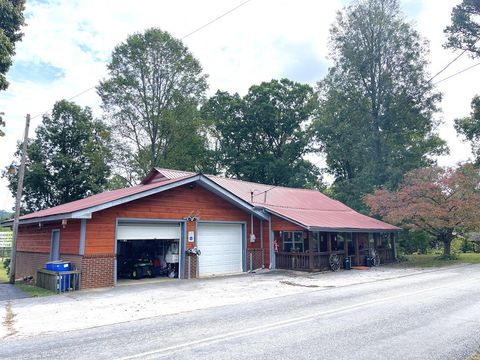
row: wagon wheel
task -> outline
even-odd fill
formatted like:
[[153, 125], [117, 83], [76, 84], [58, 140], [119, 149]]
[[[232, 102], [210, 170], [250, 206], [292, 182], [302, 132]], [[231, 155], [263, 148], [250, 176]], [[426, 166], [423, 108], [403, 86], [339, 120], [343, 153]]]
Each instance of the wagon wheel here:
[[375, 266], [379, 266], [381, 262], [379, 253], [373, 248], [370, 251], [370, 255], [373, 261], [372, 260], [372, 265]]
[[334, 253], [330, 255], [329, 260], [329, 264], [332, 271], [336, 271], [340, 269], [340, 259], [338, 255]]

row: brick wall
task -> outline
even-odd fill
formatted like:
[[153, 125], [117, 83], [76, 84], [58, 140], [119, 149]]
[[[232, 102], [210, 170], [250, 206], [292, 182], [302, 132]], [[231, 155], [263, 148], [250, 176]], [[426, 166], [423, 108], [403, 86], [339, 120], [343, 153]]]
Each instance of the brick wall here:
[[99, 254], [97, 255], [92, 255], [84, 256], [81, 263], [82, 276], [81, 289], [108, 287], [114, 287], [114, 268], [115, 256], [110, 254], [105, 254], [103, 255]]
[[[37, 253], [33, 252], [17, 251], [16, 258], [16, 279], [32, 276], [36, 281], [36, 276], [37, 270], [43, 268], [45, 263], [50, 260], [48, 253]], [[59, 259], [66, 261], [71, 261], [75, 269], [81, 269], [82, 260], [82, 256], [76, 255], [65, 254], [61, 254]]]
[[16, 256], [16, 278], [22, 278], [32, 276], [36, 279], [37, 270], [43, 268], [45, 263], [49, 261], [49, 253], [39, 253], [29, 252], [17, 251]]

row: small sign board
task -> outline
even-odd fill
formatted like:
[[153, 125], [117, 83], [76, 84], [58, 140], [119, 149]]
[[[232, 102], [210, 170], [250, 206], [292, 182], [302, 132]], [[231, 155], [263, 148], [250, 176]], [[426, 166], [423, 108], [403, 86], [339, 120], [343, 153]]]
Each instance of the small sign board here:
[[12, 242], [13, 234], [12, 232], [0, 232], [0, 249], [1, 247], [6, 248], [8, 248], [12, 246]]
[[187, 235], [188, 241], [189, 243], [193, 243], [195, 239], [194, 238], [194, 231], [188, 231], [188, 237]]

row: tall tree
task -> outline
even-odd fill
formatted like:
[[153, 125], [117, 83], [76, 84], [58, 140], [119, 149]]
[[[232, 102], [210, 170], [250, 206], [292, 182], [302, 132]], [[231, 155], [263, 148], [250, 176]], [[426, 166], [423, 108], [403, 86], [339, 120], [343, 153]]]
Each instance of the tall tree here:
[[[36, 138], [31, 140], [28, 149], [24, 185], [22, 211], [27, 212], [36, 211], [79, 199], [100, 192], [105, 188], [110, 171], [109, 163], [111, 158], [109, 130], [102, 121], [94, 120], [90, 108], [83, 108], [71, 102], [62, 99], [54, 105], [51, 116], [45, 115], [42, 124], [36, 128]], [[3, 176], [8, 178], [11, 192], [16, 195], [17, 177], [8, 171], [4, 171]], [[13, 166], [18, 168], [20, 160], [21, 144], [20, 143]]]
[[140, 34], [131, 35], [113, 51], [111, 62], [108, 66], [109, 78], [101, 82], [98, 88], [98, 92], [103, 102], [103, 107], [117, 138], [120, 158], [116, 160], [118, 169], [123, 167], [122, 175], [131, 183], [146, 175], [153, 166], [166, 166], [184, 170], [200, 170], [205, 160], [206, 139], [202, 134], [203, 128], [196, 108], [202, 100], [207, 87], [206, 75], [202, 74], [202, 67], [183, 43], [169, 34], [157, 28], [151, 28]]
[[445, 256], [450, 256], [450, 246], [456, 232], [465, 232], [476, 229], [480, 226], [480, 211], [478, 205], [480, 201], [480, 170], [471, 164], [466, 164], [456, 169], [436, 167], [418, 169], [406, 174], [405, 179], [398, 190], [394, 192], [383, 189], [378, 189], [372, 194], [365, 197], [366, 204], [370, 207], [373, 214], [382, 216], [385, 220], [410, 229], [425, 231], [435, 237], [440, 242], [444, 244], [444, 252]]
[[461, 134], [465, 136], [467, 140], [471, 142], [472, 151], [476, 159], [476, 164], [480, 166], [480, 96], [475, 96], [472, 101], [471, 104], [472, 111], [470, 116], [463, 118], [455, 120], [455, 129]]
[[21, 26], [25, 25], [24, 20], [23, 12], [25, 8], [25, 0], [0, 0], [0, 90], [4, 90], [7, 89], [8, 85], [5, 75], [9, 69], [12, 63], [12, 58], [15, 53], [15, 46], [16, 42], [20, 41], [24, 34], [20, 32]]
[[371, 192], [375, 185], [384, 185], [395, 189], [405, 172], [431, 163], [431, 156], [445, 152], [445, 144], [434, 132], [436, 125], [432, 118], [441, 95], [434, 93], [426, 71], [427, 44], [403, 17], [397, 0], [358, 0], [337, 14], [337, 19], [330, 32], [331, 57], [334, 64], [329, 70], [325, 79], [319, 83], [320, 105], [319, 116], [314, 126], [321, 150], [325, 153], [329, 172], [334, 176], [333, 190], [337, 198], [360, 211], [365, 211], [362, 196]]
[[202, 108], [203, 116], [213, 122], [214, 133], [218, 142], [218, 159], [221, 167], [227, 174], [239, 179], [275, 185], [319, 187], [320, 183], [319, 169], [303, 157], [309, 152], [312, 135], [307, 126], [312, 119], [317, 106], [317, 100], [313, 90], [310, 86], [283, 79], [263, 83], [259, 85], [252, 86], [244, 97], [218, 91]]
[[468, 52], [473, 57], [480, 57], [480, 0], [463, 0], [460, 4], [454, 7], [451, 14], [451, 25], [447, 27], [444, 31], [448, 36], [445, 46], [449, 48], [464, 50]]

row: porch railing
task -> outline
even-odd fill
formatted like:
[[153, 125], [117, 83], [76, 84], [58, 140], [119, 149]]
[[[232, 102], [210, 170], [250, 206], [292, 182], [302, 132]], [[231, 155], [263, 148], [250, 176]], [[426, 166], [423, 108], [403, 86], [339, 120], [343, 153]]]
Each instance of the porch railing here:
[[[280, 269], [305, 270], [326, 270], [330, 269], [329, 261], [331, 253], [329, 252], [317, 252], [313, 253], [313, 266], [310, 266], [310, 260], [311, 258], [309, 253], [278, 252], [276, 255], [276, 267]], [[389, 263], [395, 261], [393, 250], [386, 248], [381, 249], [376, 249], [380, 256], [381, 263]], [[357, 264], [356, 256], [350, 254], [350, 259], [354, 265], [364, 265], [364, 259], [369, 253], [368, 249], [360, 252], [360, 257]], [[338, 254], [341, 266], [343, 269], [343, 261], [345, 257], [345, 251], [333, 251], [332, 253]]]
[[380, 257], [381, 263], [390, 263], [395, 261], [396, 259], [395, 260], [393, 249], [387, 248], [380, 248], [382, 249], [377, 249], [377, 251]]

